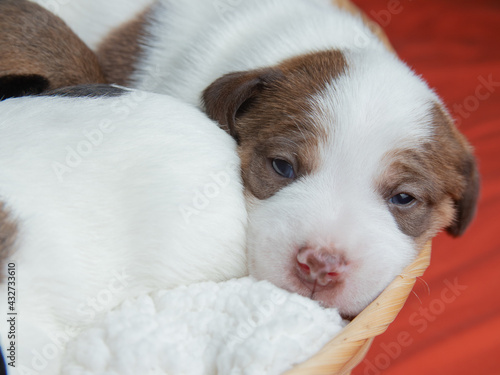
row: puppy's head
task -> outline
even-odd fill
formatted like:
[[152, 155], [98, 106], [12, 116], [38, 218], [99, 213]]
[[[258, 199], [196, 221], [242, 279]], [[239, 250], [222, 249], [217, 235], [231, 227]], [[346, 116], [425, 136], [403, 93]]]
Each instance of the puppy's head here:
[[69, 28], [62, 20], [48, 11], [36, 4], [26, 0], [2, 0], [0, 4], [0, 23], [1, 27], [0, 40], [0, 99], [38, 93], [51, 89], [79, 84], [98, 83], [106, 83], [96, 56]]
[[356, 315], [382, 291], [416, 256], [420, 248], [440, 230], [445, 229], [456, 237], [465, 231], [474, 214], [478, 192], [478, 174], [470, 146], [456, 129], [436, 95], [391, 53], [325, 51], [297, 57], [270, 68], [229, 74], [217, 80], [204, 91], [203, 99], [207, 113], [237, 140], [242, 163], [242, 173], [249, 205], [248, 253], [250, 273], [257, 278], [269, 280], [282, 287], [336, 307], [345, 315]]

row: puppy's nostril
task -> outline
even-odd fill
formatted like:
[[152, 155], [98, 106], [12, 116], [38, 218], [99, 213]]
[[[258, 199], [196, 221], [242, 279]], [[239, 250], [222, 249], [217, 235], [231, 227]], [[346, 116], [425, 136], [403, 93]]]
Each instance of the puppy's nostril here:
[[311, 268], [306, 264], [302, 263], [299, 261], [297, 263], [299, 267], [303, 272], [307, 273], [307, 274], [311, 272]]
[[304, 282], [324, 287], [328, 285], [336, 285], [342, 281], [345, 276], [347, 263], [342, 255], [335, 252], [335, 250], [319, 248], [304, 247], [304, 248], [299, 249], [296, 260], [298, 273], [298, 277]]

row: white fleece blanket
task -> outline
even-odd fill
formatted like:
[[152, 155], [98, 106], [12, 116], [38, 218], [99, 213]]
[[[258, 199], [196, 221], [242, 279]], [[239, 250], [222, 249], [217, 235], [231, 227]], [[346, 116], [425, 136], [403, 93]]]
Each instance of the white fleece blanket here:
[[258, 282], [250, 278], [245, 278], [222, 283], [202, 283], [167, 291], [161, 291], [126, 302], [79, 335], [68, 347], [63, 364], [63, 374], [74, 375], [161, 375], [166, 374], [170, 375], [281, 374], [295, 364], [304, 361], [317, 352], [343, 328], [344, 324], [336, 309], [324, 309], [312, 300], [286, 292], [265, 281]]

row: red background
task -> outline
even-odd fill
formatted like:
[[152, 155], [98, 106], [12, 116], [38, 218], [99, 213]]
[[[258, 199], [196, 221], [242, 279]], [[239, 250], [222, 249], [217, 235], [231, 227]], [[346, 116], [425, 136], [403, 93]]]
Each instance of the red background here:
[[[460, 129], [474, 146], [482, 178], [482, 189], [477, 217], [465, 235], [457, 240], [442, 233], [434, 242], [431, 265], [415, 289], [401, 313], [385, 334], [376, 339], [367, 357], [354, 371], [353, 375], [469, 374], [500, 374], [500, 105], [500, 0], [353, 0], [357, 5], [383, 26], [398, 54], [440, 94], [457, 121]], [[482, 79], [496, 83], [489, 90], [483, 83]], [[455, 282], [460, 286], [450, 288]]]

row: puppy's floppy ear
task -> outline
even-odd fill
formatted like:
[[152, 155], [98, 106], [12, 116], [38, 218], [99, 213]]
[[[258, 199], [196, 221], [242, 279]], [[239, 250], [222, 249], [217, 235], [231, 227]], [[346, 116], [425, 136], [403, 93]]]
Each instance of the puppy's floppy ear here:
[[8, 75], [0, 77], [0, 101], [8, 98], [39, 94], [48, 89], [50, 85], [49, 81], [45, 77], [35, 74], [30, 75]]
[[480, 179], [476, 161], [472, 153], [468, 152], [462, 166], [461, 172], [466, 184], [465, 189], [460, 198], [455, 200], [455, 206], [456, 212], [454, 221], [447, 229], [448, 233], [455, 237], [457, 237], [463, 234], [475, 216], [480, 188]]
[[208, 116], [219, 123], [222, 129], [226, 130], [230, 135], [238, 141], [237, 119], [244, 114], [246, 110], [250, 107], [253, 100], [272, 82], [283, 77], [283, 73], [279, 69], [267, 68], [249, 71], [229, 73], [216, 80], [203, 92], [202, 98], [204, 107]]
[[448, 193], [453, 198], [455, 209], [455, 215], [454, 220], [446, 229], [448, 233], [455, 237], [462, 235], [465, 231], [475, 216], [480, 187], [480, 179], [476, 161], [473, 154], [472, 148], [466, 139], [458, 130], [455, 126], [454, 122], [449, 114], [441, 104], [435, 103], [433, 110], [435, 136], [437, 141], [434, 145], [434, 152], [437, 157], [438, 162], [432, 168], [440, 175]]

